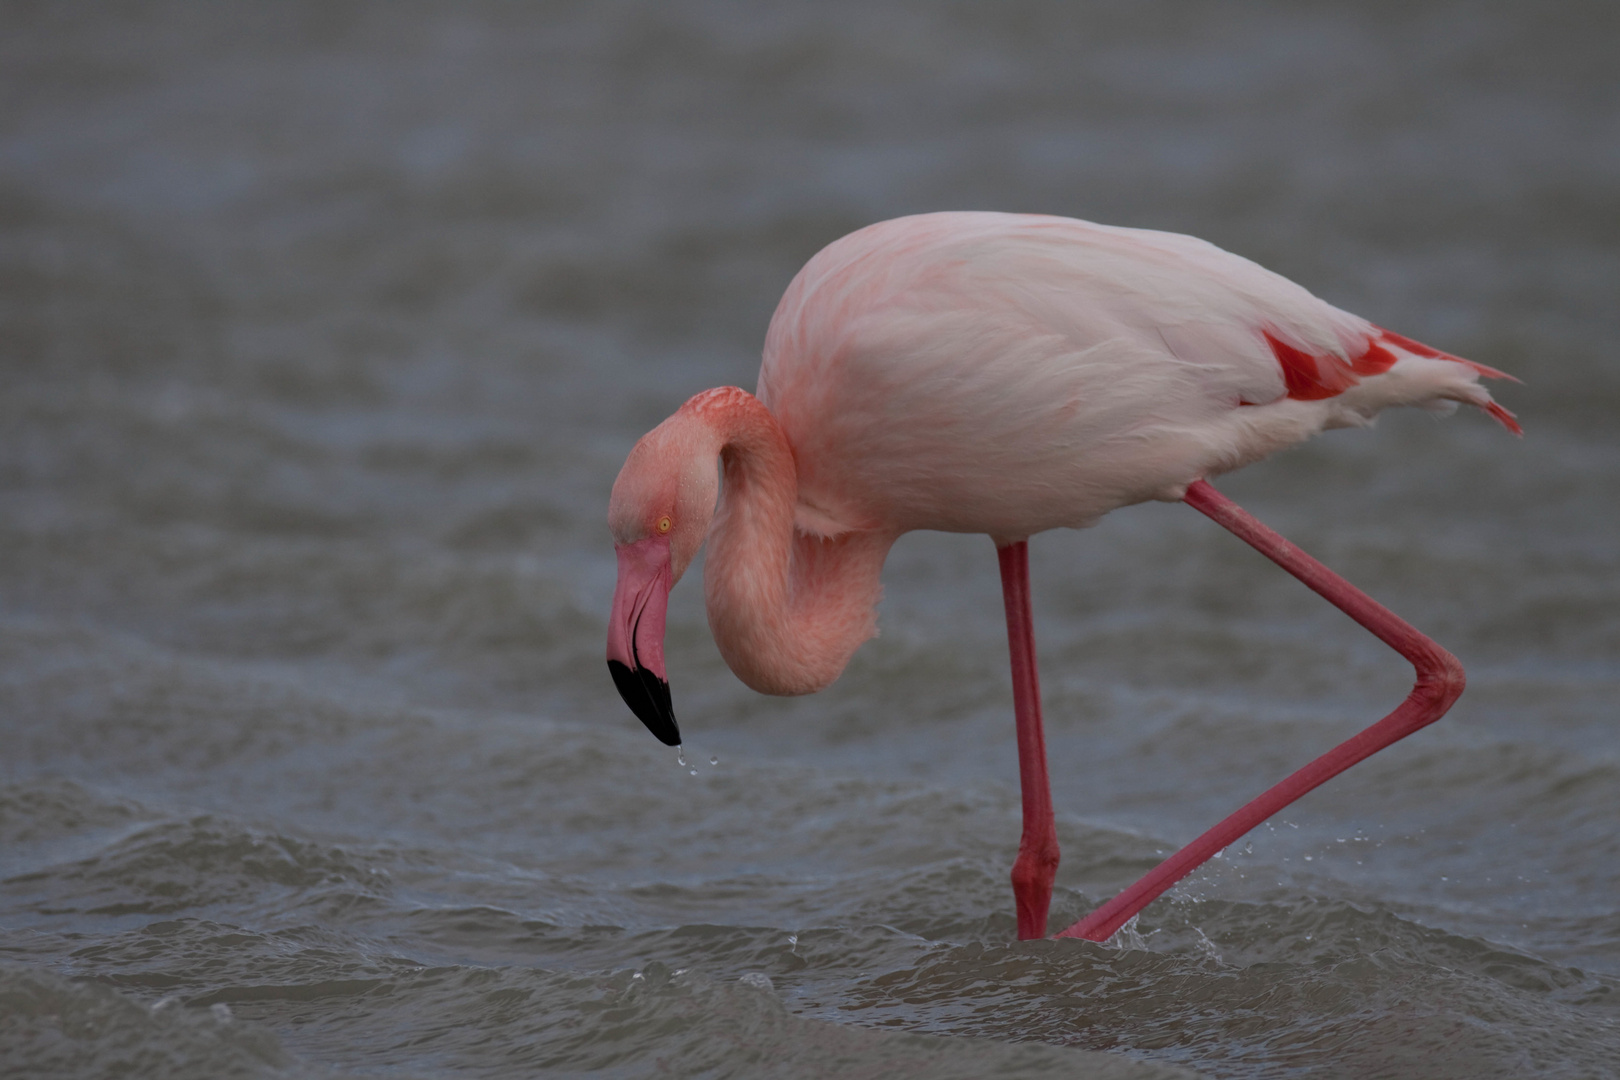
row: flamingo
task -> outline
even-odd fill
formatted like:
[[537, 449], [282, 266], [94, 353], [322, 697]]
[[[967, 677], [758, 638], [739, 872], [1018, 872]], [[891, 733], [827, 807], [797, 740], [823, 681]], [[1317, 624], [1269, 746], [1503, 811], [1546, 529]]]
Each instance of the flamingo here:
[[1478, 382], [1506, 374], [1423, 345], [1327, 304], [1293, 282], [1195, 237], [1045, 216], [953, 211], [885, 220], [837, 240], [815, 255], [790, 283], [768, 328], [756, 394], [731, 386], [700, 392], [634, 445], [612, 489], [608, 518], [619, 565], [607, 640], [608, 667], [624, 701], [662, 743], [680, 744], [662, 652], [668, 593], [707, 540], [704, 588], [709, 622], [723, 659], [745, 684], [766, 694], [797, 695], [824, 689], [875, 630], [881, 568], [895, 539], [914, 529], [989, 534], [998, 551], [1010, 651], [1023, 816], [1019, 851], [1011, 872], [1020, 940], [1044, 936], [1059, 855], [1045, 752], [1028, 574], [1028, 537], [1048, 529], [1089, 527], [1114, 509], [1150, 500], [1183, 501], [1237, 534], [1407, 658], [1418, 676], [1411, 695], [1391, 714], [1287, 777], [1201, 835], [1118, 896], [1056, 936], [1104, 940], [1186, 874], [1274, 813], [1348, 767], [1442, 716], [1464, 689], [1464, 669], [1448, 652], [1222, 496], [1208, 481], [1331, 428], [1370, 426], [1382, 408], [1403, 404], [1448, 413], [1460, 402], [1479, 407], [1516, 435], [1520, 425]]

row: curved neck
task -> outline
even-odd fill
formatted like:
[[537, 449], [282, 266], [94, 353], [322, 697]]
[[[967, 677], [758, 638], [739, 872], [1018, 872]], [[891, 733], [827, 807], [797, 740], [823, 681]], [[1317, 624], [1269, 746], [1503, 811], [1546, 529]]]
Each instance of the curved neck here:
[[797, 473], [792, 450], [776, 420], [756, 398], [737, 388], [726, 388], [699, 395], [685, 406], [712, 426], [718, 438], [723, 484], [709, 534], [704, 588], [710, 625], [723, 658], [744, 683], [761, 692], [783, 695], [808, 694], [836, 680], [859, 645], [876, 634], [876, 607], [881, 594], [879, 575], [893, 536], [859, 531], [827, 539], [795, 530]]

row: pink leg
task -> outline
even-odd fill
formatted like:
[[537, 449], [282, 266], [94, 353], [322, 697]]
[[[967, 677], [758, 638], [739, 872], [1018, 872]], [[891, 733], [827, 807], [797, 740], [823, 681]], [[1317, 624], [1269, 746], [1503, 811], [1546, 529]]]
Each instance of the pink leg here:
[[1044, 740], [1030, 598], [1027, 542], [1021, 541], [998, 548], [1007, 623], [1013, 685], [1022, 797], [1023, 823], [1019, 852], [1011, 874], [1016, 903], [1019, 940], [1045, 937], [1049, 905], [1059, 859]]
[[1102, 941], [1187, 874], [1266, 819], [1341, 772], [1396, 741], [1441, 718], [1462, 692], [1466, 681], [1460, 663], [1450, 653], [1244, 511], [1201, 479], [1190, 486], [1184, 500], [1260, 551], [1408, 659], [1417, 671], [1416, 687], [1393, 713], [1300, 769], [1204, 833], [1121, 894], [1057, 936]]

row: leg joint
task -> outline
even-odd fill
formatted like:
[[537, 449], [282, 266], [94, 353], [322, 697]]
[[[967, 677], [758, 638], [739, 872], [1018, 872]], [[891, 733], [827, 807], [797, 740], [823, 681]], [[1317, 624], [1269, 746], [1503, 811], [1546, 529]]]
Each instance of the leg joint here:
[[1012, 875], [1015, 886], [1026, 881], [1032, 883], [1051, 880], [1060, 862], [1060, 851], [1055, 838], [1034, 844], [1021, 844], [1019, 854], [1013, 866]]
[[1428, 661], [1419, 667], [1415, 693], [1420, 694], [1432, 703], [1432, 707], [1443, 713], [1461, 696], [1466, 686], [1466, 673], [1459, 660], [1448, 651], [1436, 646], [1434, 655], [1424, 658]]

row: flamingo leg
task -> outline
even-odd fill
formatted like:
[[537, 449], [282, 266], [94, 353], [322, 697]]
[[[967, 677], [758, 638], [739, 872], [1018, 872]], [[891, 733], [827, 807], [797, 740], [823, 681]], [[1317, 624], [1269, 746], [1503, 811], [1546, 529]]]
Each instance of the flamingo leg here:
[[1442, 717], [1465, 688], [1464, 670], [1454, 656], [1200, 480], [1190, 486], [1184, 500], [1260, 551], [1408, 659], [1416, 669], [1417, 681], [1410, 695], [1391, 714], [1295, 772], [1205, 832], [1122, 893], [1057, 936], [1102, 941], [1188, 873], [1271, 816], [1352, 765]]
[[1007, 623], [1015, 708], [1022, 801], [1023, 823], [1018, 856], [1011, 874], [1017, 912], [1019, 940], [1044, 938], [1059, 854], [1044, 740], [1028, 572], [1028, 548], [1026, 540], [997, 546]]

